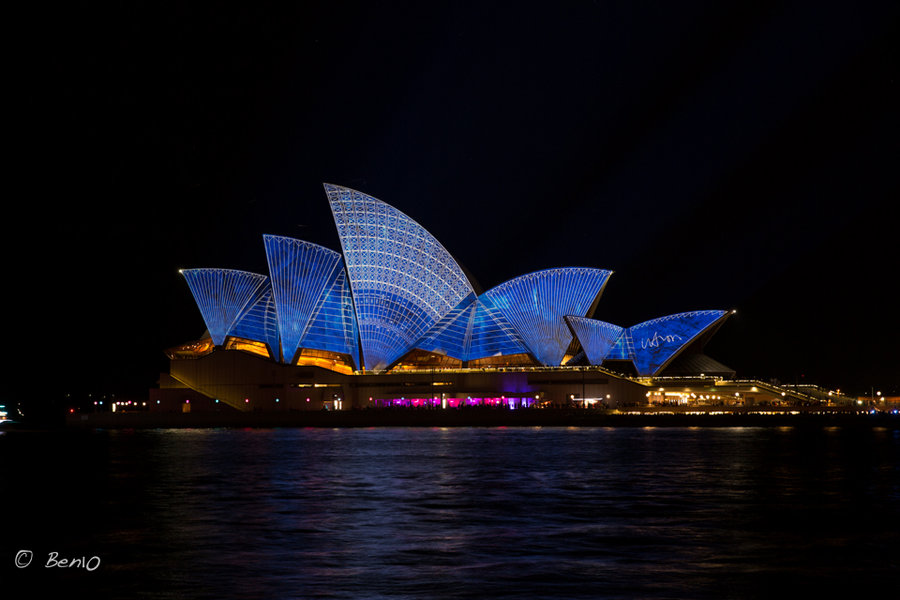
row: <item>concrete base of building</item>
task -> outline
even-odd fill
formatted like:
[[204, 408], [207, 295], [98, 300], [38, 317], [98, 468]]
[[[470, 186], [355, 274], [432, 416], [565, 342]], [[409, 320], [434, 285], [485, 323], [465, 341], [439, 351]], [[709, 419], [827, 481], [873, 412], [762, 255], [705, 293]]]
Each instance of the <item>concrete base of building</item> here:
[[[200, 358], [171, 360], [169, 374], [162, 375], [160, 388], [151, 393], [150, 411], [181, 412], [220, 410], [226, 406], [241, 412], [279, 412], [411, 407], [452, 408], [477, 406], [519, 408], [538, 406], [563, 407], [573, 405], [612, 408], [647, 403], [646, 386], [598, 367], [523, 367], [427, 370], [345, 374], [314, 366], [297, 366], [280, 364], [256, 355], [236, 350], [217, 350]], [[206, 399], [201, 399], [190, 394], [199, 394]]]

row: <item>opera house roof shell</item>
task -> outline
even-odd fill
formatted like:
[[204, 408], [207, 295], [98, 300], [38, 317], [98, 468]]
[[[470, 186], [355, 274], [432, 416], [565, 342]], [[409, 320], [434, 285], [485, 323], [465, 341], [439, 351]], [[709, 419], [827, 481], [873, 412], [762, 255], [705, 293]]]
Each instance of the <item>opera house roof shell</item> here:
[[340, 240], [341, 253], [301, 240], [267, 234], [263, 238], [268, 267], [267, 275], [227, 269], [182, 269], [215, 347], [237, 341], [278, 362], [297, 365], [303, 356], [334, 354], [353, 370], [382, 371], [396, 368], [411, 356], [423, 357], [440, 366], [477, 366], [517, 364], [559, 366], [583, 361], [596, 366], [613, 361], [630, 363], [639, 376], [656, 376], [692, 343], [707, 340], [731, 311], [707, 310], [666, 316], [625, 328], [591, 318], [612, 271], [581, 267], [554, 268], [522, 275], [478, 295], [461, 267], [433, 235], [407, 215], [380, 200], [346, 187], [324, 184]]

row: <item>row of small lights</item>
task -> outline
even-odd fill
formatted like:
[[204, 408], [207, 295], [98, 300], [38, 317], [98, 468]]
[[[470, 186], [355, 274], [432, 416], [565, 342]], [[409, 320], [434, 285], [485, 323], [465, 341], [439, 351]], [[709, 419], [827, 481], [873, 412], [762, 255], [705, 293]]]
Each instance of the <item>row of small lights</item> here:
[[[112, 404], [116, 406], [138, 406], [138, 401], [119, 401]], [[721, 399], [721, 396], [713, 395], [700, 395], [698, 399]], [[105, 403], [102, 401], [93, 401], [95, 406], [101, 406]], [[698, 398], [698, 396], [694, 393], [690, 393], [691, 398]], [[880, 390], [877, 394], [878, 397], [883, 400]], [[537, 402], [540, 398], [540, 395], [536, 394], [535, 399]], [[734, 397], [740, 397], [740, 393], [735, 392]], [[575, 400], [575, 394], [570, 395], [570, 399]], [[275, 398], [275, 403], [280, 403], [280, 398]], [[190, 404], [190, 399], [186, 399], [184, 404]], [[611, 399], [611, 395], [607, 394], [605, 399]], [[245, 398], [244, 402], [246, 403], [250, 402], [249, 398]], [[646, 392], [647, 397], [651, 397], [651, 392]], [[664, 388], [659, 388], [658, 392], [664, 392]], [[433, 400], [439, 400], [442, 398], [435, 396]], [[140, 406], [146, 406], [147, 402], [142, 402]], [[787, 393], [783, 392], [780, 394], [784, 397]], [[501, 400], [506, 400], [505, 396], [501, 396]], [[306, 402], [310, 402], [310, 398], [306, 397]], [[220, 399], [215, 399], [215, 403], [219, 403]], [[472, 396], [468, 396], [467, 399], [472, 400]], [[371, 396], [368, 401], [374, 401]], [[682, 396], [687, 396], [687, 393], [683, 393]], [[338, 402], [342, 400], [341, 398], [337, 398]], [[401, 397], [401, 400], [405, 400], [405, 397]], [[160, 404], [159, 399], [156, 404]], [[857, 401], [861, 404], [862, 404], [862, 401]], [[832, 395], [830, 391], [828, 395]]]
[[[186, 404], [190, 404], [190, 399], [185, 399], [184, 403]], [[249, 398], [245, 398], [244, 402], [248, 403], [250, 402]], [[278, 403], [280, 402], [280, 398], [275, 398], [275, 402]], [[220, 399], [215, 399], [214, 402], [216, 403], [220, 403]], [[306, 398], [306, 402], [310, 402], [310, 398]], [[339, 402], [342, 398], [336, 398]], [[161, 404], [159, 400], [157, 400], [157, 404]], [[146, 403], [143, 404], [146, 405]]]
[[[680, 392], [670, 392], [669, 395], [676, 395], [682, 398], [690, 395], [691, 398], [698, 399], [707, 399], [705, 400], [714, 399], [718, 400], [723, 398], [722, 396], [716, 395], [702, 395], [698, 396], [694, 393]], [[647, 398], [651, 396], [651, 392], [647, 392], [646, 394]], [[739, 393], [735, 393], [735, 397], [739, 397]], [[652, 394], [658, 395], [658, 392]], [[661, 387], [659, 391], [663, 391]]]

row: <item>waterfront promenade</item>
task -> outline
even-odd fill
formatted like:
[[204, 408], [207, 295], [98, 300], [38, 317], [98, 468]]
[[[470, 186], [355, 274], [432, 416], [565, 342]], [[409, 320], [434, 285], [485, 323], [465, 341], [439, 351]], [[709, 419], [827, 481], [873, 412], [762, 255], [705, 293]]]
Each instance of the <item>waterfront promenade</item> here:
[[674, 411], [643, 408], [623, 411], [571, 409], [534, 409], [516, 410], [477, 408], [459, 410], [421, 409], [378, 409], [335, 411], [183, 413], [148, 412], [71, 414], [66, 417], [66, 427], [100, 429], [117, 428], [288, 427], [496, 427], [500, 426], [649, 427], [662, 426], [725, 427], [817, 425], [828, 426], [883, 426], [900, 429], [900, 415], [883, 412], [813, 408], [739, 410], [709, 407]]

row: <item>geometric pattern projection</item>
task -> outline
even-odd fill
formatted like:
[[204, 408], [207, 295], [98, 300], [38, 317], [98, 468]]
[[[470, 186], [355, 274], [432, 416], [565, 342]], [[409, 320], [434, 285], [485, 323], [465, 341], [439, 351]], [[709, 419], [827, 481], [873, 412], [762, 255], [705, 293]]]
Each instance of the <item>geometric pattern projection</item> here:
[[267, 280], [264, 286], [260, 286], [255, 299], [248, 304], [248, 308], [229, 331], [228, 335], [264, 343], [268, 346], [272, 358], [278, 361], [279, 336], [278, 331], [277, 314], [271, 285]]
[[342, 267], [337, 273], [333, 283], [322, 297], [320, 304], [314, 311], [314, 316], [300, 344], [302, 348], [323, 350], [347, 354], [352, 357], [357, 368], [359, 367], [358, 334], [349, 283], [345, 271]]
[[529, 352], [523, 340], [499, 310], [494, 307], [491, 300], [483, 293], [477, 300], [477, 307], [472, 322], [466, 360], [473, 360], [495, 356], [521, 354]]
[[321, 305], [323, 296], [333, 285], [340, 272], [340, 254], [318, 245], [286, 237], [264, 235], [264, 241], [280, 334], [282, 362], [292, 363], [302, 340], [313, 318], [315, 309]]
[[606, 360], [633, 360], [634, 356], [634, 347], [628, 330], [627, 329], [622, 332], [620, 336], [608, 353], [604, 358]]
[[563, 318], [567, 315], [586, 316], [601, 292], [611, 273], [606, 270], [586, 268], [560, 268], [541, 271], [521, 276], [495, 287], [484, 294], [493, 305], [513, 326], [519, 333], [532, 354], [540, 363], [550, 366], [560, 365], [572, 340], [572, 335]]
[[499, 311], [491, 308], [490, 301], [483, 296], [476, 298], [473, 292], [434, 326], [414, 347], [423, 350], [449, 356], [464, 361], [474, 360], [489, 357], [525, 353], [529, 352], [521, 339]]
[[718, 310], [707, 310], [682, 313], [663, 317], [644, 322], [629, 328], [628, 332], [633, 345], [633, 359], [637, 372], [643, 376], [651, 376], [657, 373], [694, 339], [699, 335], [728, 315], [728, 311]]
[[605, 360], [631, 360], [640, 376], [652, 376], [657, 374], [694, 340], [701, 334], [720, 323], [731, 313], [721, 310], [707, 310], [681, 313], [653, 319], [625, 329], [608, 323], [591, 319], [566, 316], [566, 320], [584, 349], [590, 364], [599, 365]]
[[591, 365], [599, 365], [608, 355], [613, 347], [620, 338], [624, 330], [622, 327], [602, 321], [570, 315], [565, 318], [582, 347]]
[[424, 228], [406, 215], [382, 201], [348, 188], [324, 184], [336, 225], [353, 294], [364, 362], [367, 369], [378, 370], [386, 368], [402, 356], [435, 324], [474, 291], [462, 270], [446, 249]]
[[267, 279], [264, 275], [235, 270], [202, 268], [181, 270], [188, 284], [215, 345], [223, 345], [229, 330]]
[[415, 348], [455, 358], [463, 361], [467, 360], [468, 348], [472, 318], [476, 308], [476, 298], [474, 293], [468, 296], [431, 328], [422, 339], [414, 345]]

